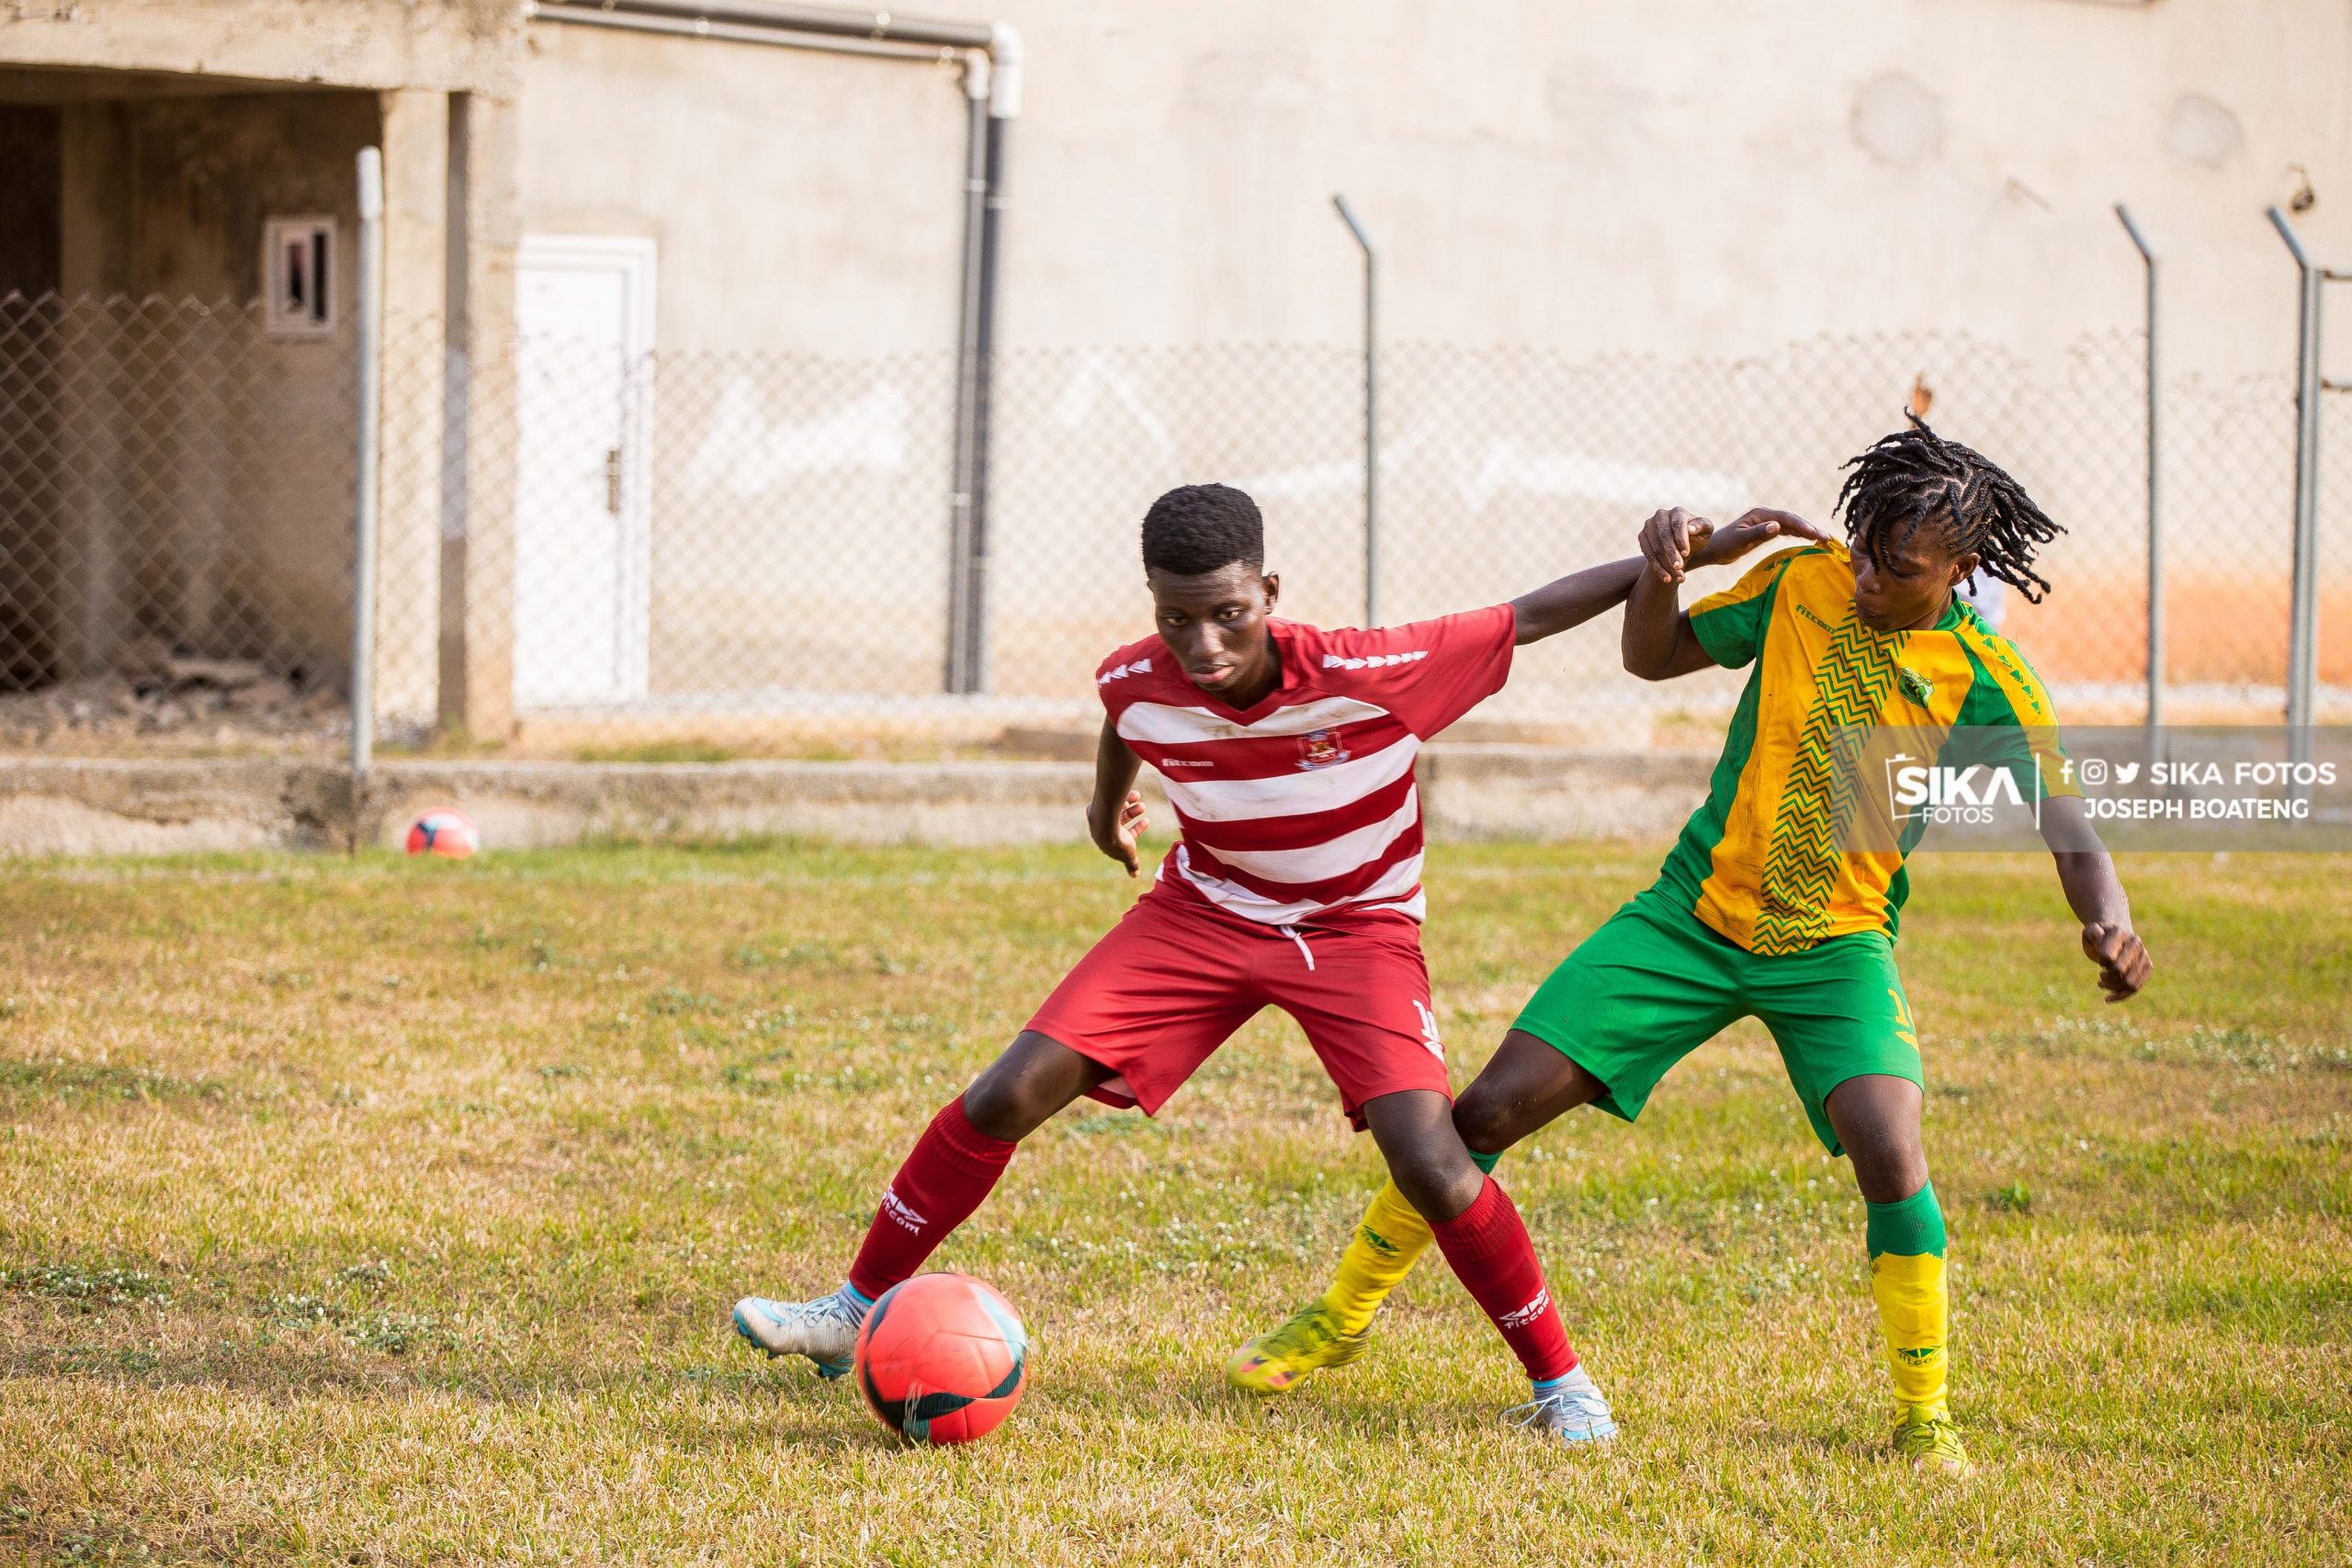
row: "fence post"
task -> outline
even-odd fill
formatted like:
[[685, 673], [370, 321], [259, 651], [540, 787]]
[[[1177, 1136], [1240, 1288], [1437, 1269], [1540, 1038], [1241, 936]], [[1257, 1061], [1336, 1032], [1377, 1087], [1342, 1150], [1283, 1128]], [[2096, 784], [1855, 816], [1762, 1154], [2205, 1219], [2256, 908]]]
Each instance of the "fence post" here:
[[2286, 711], [2291, 761], [2310, 761], [2310, 727], [2312, 717], [2316, 657], [2316, 533], [2319, 434], [2321, 273], [2309, 257], [2285, 214], [2274, 204], [2267, 214], [2291, 254], [2299, 272], [2299, 321], [2296, 404], [2297, 434], [2290, 651]]
[[358, 282], [355, 317], [357, 369], [353, 594], [353, 659], [350, 681], [350, 761], [355, 849], [361, 806], [372, 757], [373, 721], [372, 682], [376, 606], [375, 583], [379, 499], [379, 481], [382, 344], [380, 312], [382, 280], [384, 191], [380, 149], [368, 146], [357, 157], [359, 226]]
[[1365, 626], [1380, 625], [1379, 597], [1377, 398], [1376, 255], [1369, 236], [1342, 195], [1335, 194], [1332, 201], [1363, 254], [1364, 470], [1363, 493], [1364, 607]]
[[982, 581], [979, 576], [980, 474], [977, 448], [979, 434], [981, 236], [986, 224], [988, 133], [990, 63], [987, 53], [974, 51], [965, 58], [967, 123], [963, 266], [959, 296], [956, 401], [951, 477], [948, 604], [944, 687], [951, 694], [980, 691], [980, 634]]
[[2158, 265], [2156, 255], [2125, 205], [2118, 202], [2114, 211], [2143, 262], [2145, 302], [2145, 389], [2147, 584], [2146, 637], [2146, 729], [2151, 760], [2161, 758], [2165, 651], [2165, 630], [2160, 498], [2160, 411]]

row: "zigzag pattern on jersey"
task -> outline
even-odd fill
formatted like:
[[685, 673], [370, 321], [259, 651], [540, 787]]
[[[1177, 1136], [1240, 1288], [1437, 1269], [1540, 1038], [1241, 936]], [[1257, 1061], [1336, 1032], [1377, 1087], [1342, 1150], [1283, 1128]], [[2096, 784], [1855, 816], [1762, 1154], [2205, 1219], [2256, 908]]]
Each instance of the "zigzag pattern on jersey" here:
[[1829, 907], [1842, 862], [1841, 844], [1854, 811], [1862, 728], [1874, 722], [1897, 676], [1896, 660], [1905, 634], [1873, 632], [1860, 622], [1849, 606], [1815, 672], [1816, 690], [1780, 802], [1763, 869], [1751, 951], [1767, 956], [1805, 951], [1822, 941], [1830, 924]]

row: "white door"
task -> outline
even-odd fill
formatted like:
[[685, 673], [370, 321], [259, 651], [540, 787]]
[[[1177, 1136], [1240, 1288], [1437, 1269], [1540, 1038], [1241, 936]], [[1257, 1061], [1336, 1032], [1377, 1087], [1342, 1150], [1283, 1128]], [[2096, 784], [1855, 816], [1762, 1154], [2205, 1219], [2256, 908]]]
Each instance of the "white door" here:
[[644, 695], [647, 684], [650, 558], [648, 447], [656, 248], [650, 239], [526, 235], [517, 258], [518, 417], [514, 682], [517, 708], [610, 705]]

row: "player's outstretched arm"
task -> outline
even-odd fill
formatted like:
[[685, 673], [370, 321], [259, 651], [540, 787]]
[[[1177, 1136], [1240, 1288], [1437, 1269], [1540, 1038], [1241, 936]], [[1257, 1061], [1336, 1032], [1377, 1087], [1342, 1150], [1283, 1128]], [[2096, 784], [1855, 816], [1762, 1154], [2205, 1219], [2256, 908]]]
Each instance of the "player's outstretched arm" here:
[[1736, 560], [1768, 540], [1784, 536], [1826, 543], [1826, 536], [1795, 513], [1774, 509], [1754, 508], [1725, 527], [1680, 508], [1668, 508], [1652, 514], [1641, 529], [1642, 563], [1629, 595], [1621, 640], [1623, 668], [1644, 680], [1666, 680], [1715, 664], [1690, 629], [1689, 615], [1679, 607], [1679, 590], [1690, 569]]
[[1515, 644], [1521, 647], [1571, 628], [1624, 602], [1643, 567], [1643, 560], [1636, 556], [1588, 569], [1556, 580], [1510, 601], [1515, 618]]
[[2125, 1001], [2145, 986], [2153, 972], [2153, 961], [2132, 925], [2129, 902], [2109, 854], [2100, 844], [2077, 796], [2052, 796], [2042, 803], [2042, 837], [2052, 849], [2057, 874], [2070, 908], [2082, 925], [2081, 942], [2084, 953], [2099, 968], [2098, 982], [2109, 1003]]
[[1144, 798], [1135, 787], [1141, 761], [1117, 732], [1114, 720], [1106, 716], [1098, 741], [1097, 769], [1093, 794], [1086, 811], [1091, 840], [1105, 855], [1123, 863], [1131, 878], [1140, 874], [1140, 838], [1149, 825]]

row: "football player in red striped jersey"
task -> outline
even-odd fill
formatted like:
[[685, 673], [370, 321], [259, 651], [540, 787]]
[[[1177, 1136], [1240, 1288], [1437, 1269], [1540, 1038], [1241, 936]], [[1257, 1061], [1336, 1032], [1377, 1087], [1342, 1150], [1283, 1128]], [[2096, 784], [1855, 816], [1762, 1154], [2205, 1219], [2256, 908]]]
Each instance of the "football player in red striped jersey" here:
[[[1193, 485], [1161, 495], [1144, 518], [1142, 555], [1157, 630], [1104, 660], [1095, 676], [1105, 711], [1087, 825], [1097, 847], [1138, 876], [1148, 813], [1135, 783], [1147, 761], [1161, 773], [1181, 835], [1147, 891], [1066, 977], [1002, 1055], [934, 1118], [888, 1188], [842, 1287], [807, 1303], [746, 1297], [734, 1310], [737, 1331], [769, 1355], [806, 1355], [826, 1377], [848, 1371], [855, 1334], [876, 1296], [912, 1274], [990, 1192], [1022, 1139], [1081, 1095], [1153, 1114], [1240, 1025], [1269, 1005], [1295, 1018], [1340, 1092], [1343, 1112], [1373, 1134], [1396, 1186], [1430, 1226], [1442, 1251], [1522, 1364], [1534, 1388], [1518, 1420], [1545, 1437], [1584, 1443], [1614, 1435], [1609, 1406], [1571, 1348], [1526, 1231], [1509, 1198], [1453, 1127], [1450, 1086], [1420, 946], [1422, 825], [1414, 766], [1420, 746], [1505, 683], [1515, 648], [1566, 630], [1625, 601], [1643, 564], [1634, 557], [1565, 576], [1510, 603], [1398, 627], [1325, 630], [1277, 617], [1280, 581], [1265, 571], [1261, 514], [1249, 496], [1224, 485]], [[1716, 534], [1698, 565], [1732, 559], [1781, 533], [1820, 538], [1787, 513], [1758, 513]], [[1325, 1366], [1362, 1348], [1334, 1342]]]

